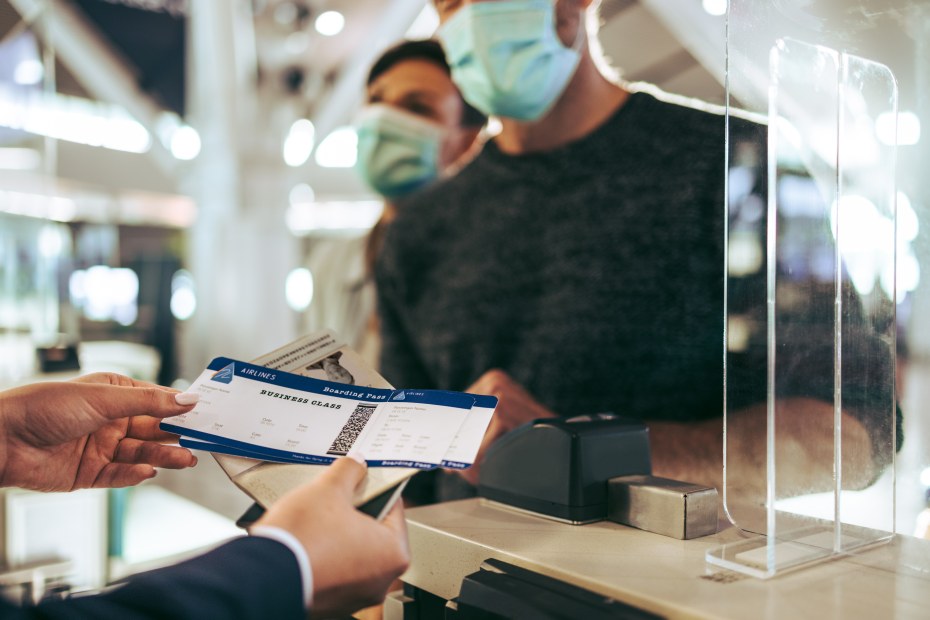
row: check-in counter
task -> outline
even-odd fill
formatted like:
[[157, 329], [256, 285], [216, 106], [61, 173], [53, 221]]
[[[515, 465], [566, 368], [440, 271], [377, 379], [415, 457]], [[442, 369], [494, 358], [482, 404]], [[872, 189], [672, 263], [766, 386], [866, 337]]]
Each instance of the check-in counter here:
[[[482, 499], [470, 499], [407, 510], [412, 565], [403, 578], [406, 596], [389, 598], [384, 610], [386, 620], [437, 617], [435, 601], [456, 599], [464, 577], [477, 571], [485, 559], [494, 558], [626, 604], [663, 618], [730, 618], [734, 619], [835, 618], [927, 618], [930, 613], [930, 542], [898, 535], [892, 541], [863, 552], [764, 580], [718, 569], [705, 563], [706, 550], [742, 540], [742, 532], [721, 522], [718, 534], [689, 540], [679, 540], [606, 521], [574, 526], [514, 511]], [[418, 607], [418, 600], [432, 599], [432, 613]]]

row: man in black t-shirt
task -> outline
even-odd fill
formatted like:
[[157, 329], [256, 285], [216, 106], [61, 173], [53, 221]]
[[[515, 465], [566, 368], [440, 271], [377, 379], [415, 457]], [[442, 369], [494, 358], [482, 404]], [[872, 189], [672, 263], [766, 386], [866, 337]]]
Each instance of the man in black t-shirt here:
[[[376, 274], [383, 339], [382, 372], [395, 385], [495, 394], [501, 401], [485, 440], [484, 450], [505, 432], [535, 418], [611, 411], [646, 421], [650, 430], [654, 474], [722, 486], [725, 116], [719, 111], [619, 86], [604, 76], [588, 46], [591, 0], [438, 1], [441, 39], [458, 88], [474, 107], [501, 120], [502, 131], [455, 177], [407, 200], [387, 239]], [[833, 446], [832, 366], [827, 358], [830, 391], [800, 390], [783, 394], [778, 446]], [[728, 420], [732, 430], [760, 445], [765, 435], [765, 356], [739, 371], [764, 379], [758, 390], [735, 394], [743, 411]], [[863, 415], [844, 415], [843, 442], [851, 451], [874, 452]], [[805, 472], [822, 471], [822, 449], [792, 453], [790, 463], [807, 489], [821, 486], [825, 481], [804, 479]], [[759, 472], [765, 456], [750, 448], [729, 454], [748, 472]], [[731, 119], [731, 137], [758, 135], [764, 127]], [[847, 480], [866, 485], [876, 471], [847, 472]], [[477, 482], [477, 465], [463, 474], [470, 483]]]

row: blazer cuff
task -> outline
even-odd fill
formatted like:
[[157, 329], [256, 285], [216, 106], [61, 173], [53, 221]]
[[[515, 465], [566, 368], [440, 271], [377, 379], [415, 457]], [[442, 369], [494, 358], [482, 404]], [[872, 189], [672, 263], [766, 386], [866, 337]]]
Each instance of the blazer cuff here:
[[259, 525], [249, 528], [250, 535], [275, 540], [283, 544], [290, 549], [296, 558], [299, 566], [302, 579], [304, 606], [309, 609], [312, 605], [313, 595], [313, 574], [308, 555], [305, 548], [293, 534], [279, 527]]

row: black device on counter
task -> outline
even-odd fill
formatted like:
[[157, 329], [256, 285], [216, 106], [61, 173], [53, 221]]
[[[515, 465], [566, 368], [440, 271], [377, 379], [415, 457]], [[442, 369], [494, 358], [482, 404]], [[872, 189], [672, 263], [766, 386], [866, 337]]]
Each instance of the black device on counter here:
[[38, 365], [40, 372], [47, 373], [66, 371], [80, 370], [80, 364], [77, 346], [73, 344], [58, 343], [45, 346], [40, 346], [36, 348], [36, 353]]
[[577, 524], [603, 520], [608, 514], [607, 489], [609, 479], [619, 476], [651, 473], [648, 431], [644, 425], [608, 413], [567, 419], [555, 418], [537, 419], [508, 433], [492, 445], [481, 464], [478, 487], [479, 496], [521, 509]]
[[480, 570], [465, 577], [462, 583], [459, 596], [453, 600], [453, 610], [446, 609], [445, 618], [451, 620], [484, 620], [504, 618], [533, 618], [547, 620], [583, 618], [587, 620], [657, 620], [662, 618], [654, 614], [562, 581], [495, 559], [488, 559], [481, 565]]

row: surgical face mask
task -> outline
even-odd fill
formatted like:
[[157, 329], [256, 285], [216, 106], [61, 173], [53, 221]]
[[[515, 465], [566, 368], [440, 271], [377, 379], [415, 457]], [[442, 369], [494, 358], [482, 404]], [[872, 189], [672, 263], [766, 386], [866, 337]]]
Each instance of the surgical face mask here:
[[554, 21], [554, 6], [552, 0], [504, 0], [464, 5], [438, 32], [447, 56], [453, 79], [467, 101], [483, 113], [526, 121], [536, 120], [542, 117], [559, 97], [577, 68], [584, 31], [581, 24], [573, 48], [565, 48], [557, 34]]
[[439, 175], [439, 156], [445, 129], [439, 124], [383, 104], [376, 104], [365, 107], [357, 118], [355, 123], [358, 140], [358, 153], [356, 168], [367, 184], [384, 197], [392, 199], [411, 193], [432, 182]]

